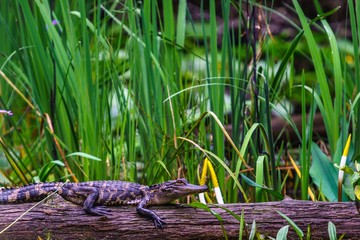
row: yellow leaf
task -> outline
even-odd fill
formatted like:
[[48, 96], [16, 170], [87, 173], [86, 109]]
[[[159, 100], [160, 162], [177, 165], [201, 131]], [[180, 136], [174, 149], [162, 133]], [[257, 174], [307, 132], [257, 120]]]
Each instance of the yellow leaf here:
[[354, 191], [354, 193], [358, 200], [360, 200], [360, 185], [356, 185]]

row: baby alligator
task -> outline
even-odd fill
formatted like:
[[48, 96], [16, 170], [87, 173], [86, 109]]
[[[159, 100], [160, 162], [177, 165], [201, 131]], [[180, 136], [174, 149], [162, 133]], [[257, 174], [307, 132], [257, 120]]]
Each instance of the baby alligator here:
[[58, 182], [50, 183], [41, 183], [28, 185], [18, 188], [0, 189], [0, 204], [6, 204], [30, 202], [35, 202], [44, 199], [48, 194], [56, 191], [63, 199], [82, 206], [87, 213], [100, 216], [108, 214], [109, 210], [103, 206], [126, 205], [137, 205], [136, 209], [139, 214], [152, 219], [156, 228], [163, 228], [165, 222], [153, 211], [146, 208], [154, 205], [161, 205], [169, 203], [179, 198], [189, 195], [204, 192], [208, 189], [206, 185], [200, 186], [191, 184], [185, 179], [178, 179], [148, 186], [143, 185], [136, 183], [120, 181], [98, 181], [74, 183], [62, 183]]

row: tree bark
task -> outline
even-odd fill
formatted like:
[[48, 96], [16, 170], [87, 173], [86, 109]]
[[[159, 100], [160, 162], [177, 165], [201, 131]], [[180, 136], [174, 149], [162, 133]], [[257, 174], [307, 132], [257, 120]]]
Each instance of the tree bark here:
[[[224, 235], [220, 222], [210, 213], [204, 210], [196, 209], [186, 206], [164, 206], [150, 207], [167, 223], [164, 229], [155, 229], [152, 221], [140, 216], [136, 212], [135, 207], [129, 206], [111, 207], [111, 216], [105, 217], [91, 216], [85, 213], [82, 207], [68, 202], [57, 196], [48, 201], [37, 206], [22, 217], [13, 225], [0, 235], [0, 239], [36, 239], [40, 237], [44, 239], [89, 239], [223, 239]], [[338, 203], [326, 202], [318, 202], [291, 200], [285, 200], [277, 202], [229, 204], [221, 205], [240, 216], [243, 210], [245, 223], [244, 236], [248, 237], [253, 220], [256, 220], [257, 232], [266, 236], [276, 237], [279, 228], [289, 224], [276, 211], [282, 212], [295, 222], [306, 235], [308, 226], [311, 226], [311, 239], [328, 239], [328, 221], [334, 223], [337, 229], [338, 237], [345, 233], [345, 239], [359, 239], [360, 233], [360, 216], [353, 202]], [[0, 231], [4, 229], [36, 203], [26, 203], [22, 204], [0, 205]], [[239, 239], [239, 221], [226, 211], [215, 206], [209, 207], [221, 216], [228, 239]], [[299, 239], [290, 226], [288, 239]]]

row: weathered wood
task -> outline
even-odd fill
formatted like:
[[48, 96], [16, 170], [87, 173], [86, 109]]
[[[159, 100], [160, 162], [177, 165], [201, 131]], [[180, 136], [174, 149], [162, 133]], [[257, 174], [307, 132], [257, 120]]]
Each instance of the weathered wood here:
[[[111, 207], [112, 215], [108, 217], [91, 216], [85, 213], [81, 207], [65, 201], [59, 197], [55, 198], [34, 208], [6, 231], [0, 235], [0, 239], [35, 239], [39, 236], [43, 239], [50, 237], [54, 239], [186, 239], [223, 239], [223, 234], [220, 223], [213, 215], [203, 210], [182, 206], [163, 206], [150, 208], [166, 221], [167, 225], [164, 230], [157, 230], [151, 221], [138, 215], [134, 207], [129, 206], [117, 207]], [[338, 236], [346, 234], [345, 239], [359, 239], [360, 233], [359, 223], [360, 217], [354, 203], [339, 203], [287, 200], [279, 202], [256, 203], [246, 204], [227, 204], [222, 206], [239, 215], [244, 211], [245, 220], [247, 224], [245, 233], [249, 234], [252, 221], [256, 220], [258, 232], [265, 235], [275, 237], [278, 230], [288, 224], [276, 211], [280, 211], [292, 219], [306, 234], [308, 225], [311, 227], [312, 239], [323, 239], [328, 237], [327, 229], [329, 221], [333, 222], [337, 228]], [[11, 205], [0, 205], [0, 231], [10, 224], [24, 212], [30, 208], [34, 203]], [[230, 239], [238, 238], [239, 228], [239, 222], [227, 212], [212, 205], [213, 210], [221, 215], [227, 234]], [[289, 233], [289, 238], [298, 238], [292, 229]]]

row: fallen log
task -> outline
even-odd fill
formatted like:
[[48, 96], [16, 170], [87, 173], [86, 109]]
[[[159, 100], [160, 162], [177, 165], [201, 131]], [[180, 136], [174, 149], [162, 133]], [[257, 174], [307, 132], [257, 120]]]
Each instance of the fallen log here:
[[[175, 206], [177, 205], [150, 207], [167, 223], [164, 229], [155, 229], [152, 221], [142, 217], [136, 213], [135, 207], [129, 206], [111, 207], [111, 215], [107, 217], [90, 216], [83, 211], [82, 207], [68, 202], [58, 196], [37, 206], [19, 219], [16, 223], [0, 234], [0, 239], [46, 239], [183, 239], [221, 239], [225, 237], [220, 223], [212, 214], [207, 211], [186, 206]], [[276, 211], [280, 211], [294, 221], [302, 230], [306, 234], [308, 226], [311, 226], [311, 239], [321, 239], [328, 238], [328, 221], [334, 223], [337, 229], [338, 237], [345, 233], [345, 239], [359, 239], [360, 233], [359, 223], [360, 216], [353, 202], [334, 203], [330, 202], [318, 202], [290, 200], [276, 202], [227, 204], [221, 206], [226, 208], [240, 216], [243, 210], [246, 224], [244, 231], [244, 237], [249, 235], [252, 222], [256, 220], [257, 232], [266, 236], [276, 237], [279, 228], [289, 224]], [[36, 203], [26, 203], [23, 204], [0, 205], [0, 231], [4, 229]], [[221, 216], [224, 228], [229, 239], [238, 239], [240, 222], [224, 210], [215, 206], [209, 207]], [[298, 238], [294, 231], [290, 228], [288, 238]]]

